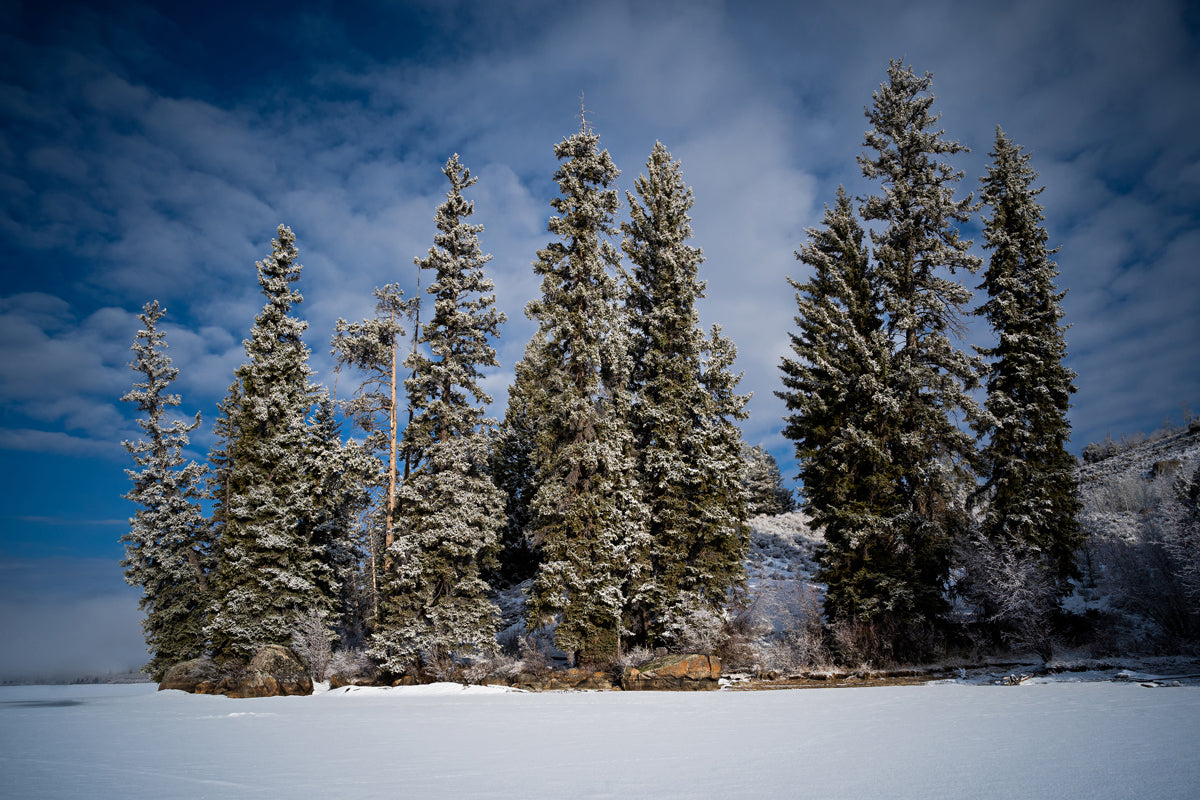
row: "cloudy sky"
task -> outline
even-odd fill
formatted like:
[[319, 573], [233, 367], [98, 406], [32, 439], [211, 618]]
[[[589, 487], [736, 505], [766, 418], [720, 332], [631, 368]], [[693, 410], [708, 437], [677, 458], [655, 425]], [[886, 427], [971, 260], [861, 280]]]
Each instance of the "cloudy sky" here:
[[[446, 191], [439, 167], [455, 151], [480, 179], [471, 193], [507, 327], [499, 344], [502, 366], [488, 381], [499, 402], [532, 328], [522, 310], [537, 288], [530, 261], [547, 241], [555, 143], [579, 128], [580, 101], [630, 189], [657, 139], [673, 152], [696, 196], [692, 227], [706, 255], [703, 322], [722, 324], [739, 348], [744, 389], [755, 392], [745, 439], [765, 445], [792, 471], [775, 391], [795, 307], [785, 276], [805, 275], [793, 254], [840, 183], [859, 196], [872, 190], [856, 167], [866, 125], [863, 112], [892, 57], [931, 73], [946, 134], [973, 149], [954, 163], [965, 172], [961, 194], [977, 189], [997, 125], [1032, 152], [1062, 275], [1071, 366], [1078, 372], [1073, 451], [1094, 439], [1153, 429], [1185, 404], [1200, 411], [1200, 227], [1200, 14], [1184, 0], [982, 3], [950, 2], [452, 2], [165, 4], [93, 1], [82, 4], [9, 2], [0, 5], [0, 463], [0, 640], [23, 642], [0, 658], [0, 677], [30, 672], [121, 669], [141, 660], [134, 595], [119, 583], [120, 538], [129, 515], [124, 440], [138, 435], [129, 410], [117, 400], [132, 382], [129, 350], [144, 302], [159, 299], [186, 411], [206, 417], [192, 454], [203, 459], [216, 403], [243, 357], [241, 344], [261, 303], [254, 271], [281, 221], [297, 235], [313, 366], [331, 384], [327, 344], [336, 318], [368, 315], [373, 286], [416, 283], [413, 261], [431, 245], [434, 209]], [[108, 644], [83, 647], [84, 631]], [[987, 344], [978, 326], [970, 343]]]

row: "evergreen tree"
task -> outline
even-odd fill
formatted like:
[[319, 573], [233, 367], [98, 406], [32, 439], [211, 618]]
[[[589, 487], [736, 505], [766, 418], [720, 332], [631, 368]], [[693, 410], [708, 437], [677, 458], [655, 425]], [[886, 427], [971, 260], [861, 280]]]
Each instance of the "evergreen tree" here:
[[980, 198], [992, 212], [985, 220], [984, 241], [991, 254], [981, 287], [989, 297], [976, 313], [986, 317], [998, 335], [998, 345], [978, 351], [990, 360], [986, 375], [988, 417], [978, 425], [986, 476], [982, 532], [993, 544], [1036, 554], [1050, 571], [1060, 593], [1068, 590], [1067, 580], [1076, 574], [1074, 556], [1083, 540], [1077, 520], [1079, 506], [1074, 458], [1064, 449], [1071, 430], [1066, 417], [1075, 374], [1062, 364], [1066, 354], [1061, 304], [1065, 292], [1055, 291], [1056, 270], [1047, 241], [1042, 208], [1035, 200], [1042, 190], [1032, 188], [1037, 175], [1029, 163], [1029, 157], [998, 128], [990, 165]]
[[229, 472], [223, 531], [218, 548], [218, 566], [213, 582], [215, 605], [207, 631], [219, 659], [246, 659], [264, 644], [288, 645], [297, 615], [332, 611], [336, 600], [327, 593], [327, 569], [322, 552], [315, 549], [309, 524], [315, 512], [313, 479], [304, 458], [308, 437], [305, 418], [316, 397], [307, 360], [309, 352], [301, 338], [307, 324], [289, 314], [302, 297], [291, 285], [301, 277], [292, 231], [281, 224], [270, 256], [257, 264], [260, 285], [267, 300], [244, 346], [249, 360], [236, 370], [238, 405], [231, 411], [229, 425], [233, 437], [227, 447]]
[[826, 208], [821, 228], [808, 229], [808, 241], [795, 256], [814, 270], [809, 282], [790, 280], [797, 297], [797, 332], [790, 334], [793, 357], [782, 361], [784, 392], [777, 392], [790, 411], [783, 434], [794, 442], [803, 486], [804, 508], [826, 540], [820, 555], [820, 579], [827, 584], [825, 607], [829, 620], [869, 625], [883, 622], [910, 602], [907, 584], [916, 567], [896, 528], [902, 515], [901, 476], [891, 458], [891, 440], [900, 424], [891, 376], [891, 343], [883, 322], [881, 297], [861, 228], [846, 192], [839, 186], [835, 206]]
[[752, 447], [745, 445], [742, 450], [743, 465], [742, 482], [747, 494], [747, 510], [750, 515], [776, 515], [794, 511], [795, 501], [791, 491], [784, 486], [780, 468], [774, 456], [760, 445]]
[[728, 466], [709, 440], [708, 393], [703, 381], [704, 360], [708, 346], [695, 305], [704, 295], [705, 283], [697, 278], [703, 252], [689, 244], [692, 234], [688, 213], [693, 203], [692, 191], [684, 184], [679, 165], [661, 143], [656, 143], [647, 163], [647, 173], [635, 181], [636, 194], [626, 192], [631, 220], [623, 225], [623, 248], [633, 264], [627, 303], [632, 363], [631, 380], [634, 440], [639, 457], [639, 478], [646, 510], [653, 579], [640, 588], [643, 600], [635, 610], [636, 627], [645, 639], [653, 644], [684, 605], [694, 605], [698, 596], [720, 603], [730, 585], [722, 583], [732, 574], [727, 565], [718, 565], [716, 574], [707, 571], [715, 557], [711, 547], [722, 535], [732, 538], [734, 545], [718, 544], [718, 549], [738, 559], [739, 522], [711, 531], [714, 490], [720, 482], [714, 471]]
[[950, 337], [960, 329], [960, 317], [972, 293], [953, 277], [958, 270], [977, 271], [981, 260], [969, 253], [970, 242], [960, 239], [956, 225], [969, 219], [974, 209], [970, 197], [954, 200], [954, 184], [963, 177], [940, 158], [967, 150], [960, 144], [945, 140], [936, 125], [940, 115], [932, 115], [931, 74], [919, 78], [899, 61], [890, 62], [887, 83], [881, 86], [866, 114], [872, 125], [864, 142], [874, 153], [858, 157], [864, 176], [881, 182], [880, 193], [866, 198], [862, 208], [864, 219], [882, 224], [873, 234], [876, 280], [880, 288], [888, 335], [896, 344], [889, 366], [890, 397], [898, 403], [897, 428], [888, 432], [889, 454], [900, 478], [901, 508], [893, 528], [896, 551], [902, 552], [911, 567], [888, 587], [882, 603], [897, 633], [894, 640], [902, 645], [906, 633], [937, 619], [943, 611], [951, 544], [965, 523], [962, 508], [966, 466], [973, 455], [973, 440], [951, 417], [961, 412], [971, 420], [980, 412], [967, 392], [976, 382], [974, 360], [955, 348]]
[[599, 137], [584, 122], [580, 131], [556, 145], [555, 154], [562, 163], [554, 175], [561, 193], [550, 203], [558, 214], [550, 219], [547, 229], [558, 238], [539, 251], [533, 269], [543, 278], [541, 298], [530, 303], [526, 313], [539, 324], [538, 350], [527, 354], [526, 364], [541, 371], [536, 377], [546, 400], [533, 457], [537, 474], [530, 534], [540, 547], [541, 562], [526, 605], [530, 629], [556, 624], [555, 643], [582, 663], [603, 662], [619, 653], [626, 607], [645, 579], [646, 542], [643, 513], [637, 491], [628, 388], [630, 365], [619, 275], [619, 255], [609, 240], [619, 199], [611, 186], [619, 173], [606, 151], [598, 150]]
[[362, 594], [359, 590], [360, 568], [363, 558], [358, 527], [360, 514], [370, 503], [369, 489], [380, 471], [378, 461], [363, 444], [352, 441], [342, 441], [334, 402], [327, 396], [321, 396], [308, 423], [305, 459], [313, 489], [311, 515], [305, 522], [313, 556], [317, 563], [316, 582], [321, 596], [334, 599], [333, 609], [325, 618], [326, 623], [332, 626], [343, 646], [357, 646], [363, 639], [363, 622], [367, 610], [361, 606]]
[[415, 413], [403, 436], [415, 469], [400, 490], [403, 503], [402, 532], [394, 544], [380, 623], [371, 650], [387, 669], [395, 673], [416, 662], [429, 667], [444, 664], [450, 659], [493, 650], [499, 610], [487, 599], [488, 585], [481, 579], [482, 562], [495, 556], [505, 499], [489, 475], [489, 424], [482, 407], [492, 400], [481, 388], [482, 368], [498, 365], [490, 339], [497, 337], [505, 316], [494, 309], [493, 282], [485, 277], [483, 267], [491, 258], [481, 253], [477, 236], [483, 227], [466, 223], [474, 208], [462, 195], [476, 181], [454, 154], [442, 170], [452, 184], [446, 201], [437, 209], [434, 245], [418, 266], [436, 275], [427, 291], [435, 298], [433, 316], [421, 329], [420, 342], [430, 354], [414, 353], [409, 364], [414, 374], [405, 384]]
[[744, 463], [742, 456], [744, 444], [737, 421], [747, 419], [745, 407], [752, 395], [735, 392], [743, 374], [732, 371], [737, 355], [736, 347], [718, 325], [713, 325], [705, 342], [700, 382], [703, 392], [701, 406], [702, 412], [697, 438], [700, 444], [701, 454], [697, 462], [705, 472], [699, 488], [698, 516], [700, 521], [699, 534], [689, 553], [689, 561], [696, 577], [693, 592], [714, 608], [725, 600], [730, 590], [739, 590], [745, 579], [744, 564], [749, 545], [747, 493], [742, 482]]
[[545, 373], [543, 365], [535, 361], [545, 350], [543, 336], [536, 334], [527, 345], [524, 358], [516, 365], [514, 382], [509, 389], [505, 416], [493, 442], [491, 465], [493, 480], [505, 495], [505, 525], [502, 531], [496, 567], [488, 576], [491, 585], [502, 587], [515, 585], [533, 577], [537, 566], [537, 552], [531, 537], [532, 501], [536, 486], [536, 464], [533, 458], [547, 396], [539, 381]]
[[656, 142], [646, 165], [648, 170], [633, 183], [637, 194], [627, 192], [631, 220], [623, 225], [622, 247], [633, 263], [627, 304], [630, 331], [632, 426], [638, 457], [638, 474], [646, 507], [652, 578], [641, 589], [642, 600], [635, 609], [637, 631], [652, 644], [656, 644], [669, 619], [683, 602], [695, 602], [691, 592], [706, 576], [697, 575], [696, 552], [703, 522], [696, 508], [703, 503], [701, 487], [708, 464], [699, 463], [705, 452], [700, 436], [704, 402], [700, 374], [705, 339], [695, 305], [704, 295], [704, 284], [697, 276], [704, 253], [690, 245], [692, 194], [666, 147]]
[[126, 471], [134, 486], [124, 497], [137, 505], [129, 532], [122, 537], [127, 553], [122, 563], [126, 582], [143, 590], [139, 605], [146, 614], [142, 624], [151, 658], [144, 671], [158, 681], [173, 664], [203, 655], [206, 643], [203, 631], [209, 553], [206, 526], [198, 502], [204, 468], [194, 462], [185, 462], [181, 453], [189, 442], [188, 434], [200, 424], [199, 413], [193, 423], [166, 419], [170, 409], [181, 404], [180, 396], [167, 393], [178, 372], [167, 355], [167, 343], [157, 324], [165, 312], [156, 301], [145, 305], [139, 317], [145, 328], [139, 331], [132, 347], [137, 359], [129, 366], [143, 377], [121, 400], [134, 403], [145, 416], [138, 420], [146, 438], [124, 444], [140, 469]]

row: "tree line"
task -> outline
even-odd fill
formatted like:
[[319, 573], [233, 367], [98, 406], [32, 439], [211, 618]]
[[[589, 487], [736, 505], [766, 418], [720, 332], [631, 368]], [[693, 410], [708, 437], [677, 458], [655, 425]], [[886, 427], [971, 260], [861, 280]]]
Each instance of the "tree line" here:
[[[195, 422], [166, 421], [175, 371], [166, 355], [157, 302], [145, 306], [133, 367], [145, 378], [124, 398], [138, 404], [147, 438], [127, 445], [141, 466], [128, 497], [139, 505], [127, 542], [126, 579], [142, 587], [151, 675], [204, 652], [235, 663], [265, 644], [287, 644], [300, 619], [317, 620], [323, 637], [366, 650], [387, 674], [426, 673], [495, 651], [499, 619], [495, 590], [525, 582], [525, 628], [552, 631], [554, 644], [578, 664], [609, 664], [631, 647], [680, 647], [697, 612], [719, 616], [743, 587], [750, 514], [793, 509], [773, 457], [743, 443], [739, 428], [749, 396], [737, 392], [736, 349], [717, 325], [705, 332], [695, 309], [705, 290], [688, 214], [694, 201], [679, 164], [659, 142], [625, 200], [629, 220], [619, 225], [618, 170], [585, 120], [558, 145], [549, 242], [532, 263], [542, 287], [525, 312], [538, 326], [516, 368], [503, 420], [486, 419], [482, 371], [497, 364], [494, 344], [503, 326], [466, 192], [476, 180], [454, 155], [443, 170], [451, 187], [437, 213], [433, 247], [415, 265], [429, 277], [426, 309], [394, 283], [377, 289], [374, 317], [337, 324], [330, 348], [338, 368], [356, 372], [362, 388], [339, 408], [363, 433], [361, 440], [342, 436], [336, 403], [312, 379], [294, 285], [301, 272], [293, 233], [283, 225], [257, 272], [265, 300], [214, 426], [217, 439], [206, 469], [181, 458]], [[998, 129], [979, 200], [955, 194], [963, 175], [946, 159], [967, 149], [938, 130], [930, 77], [894, 60], [865, 114], [870, 124], [858, 162], [875, 193], [853, 199], [841, 188], [796, 254], [812, 276], [797, 282], [792, 354], [781, 362], [786, 435], [795, 445], [805, 511], [824, 536], [818, 579], [826, 585], [823, 622], [847, 651], [887, 660], [921, 659], [951, 636], [950, 601], [962, 598], [993, 638], [1046, 648], [1047, 621], [1069, 589], [1082, 536], [1067, 413], [1075, 375], [1066, 368], [1062, 300], [1029, 155]], [[970, 314], [984, 318], [996, 334], [995, 346], [958, 349]], [[982, 209], [987, 268], [958, 229]], [[981, 271], [985, 301], [975, 309], [963, 276]]]
[[[417, 272], [429, 275], [425, 308], [395, 283], [375, 289], [375, 315], [357, 322], [338, 320], [330, 348], [337, 368], [359, 377], [358, 392], [337, 404], [313, 379], [295, 285], [302, 271], [293, 231], [280, 224], [270, 255], [255, 265], [265, 302], [244, 345], [246, 356], [218, 409], [208, 467], [185, 461], [181, 454], [198, 422], [169, 421], [175, 376], [158, 323], [165, 312], [155, 301], [143, 309], [132, 367], [142, 378], [124, 399], [137, 403], [145, 438], [126, 444], [139, 466], [128, 498], [138, 506], [126, 542], [126, 579], [141, 588], [151, 675], [159, 679], [172, 664], [207, 654], [226, 664], [243, 663], [265, 644], [288, 644], [296, 631], [366, 650], [387, 675], [427, 674], [495, 651], [499, 617], [494, 591], [527, 581], [526, 627], [553, 631], [554, 644], [578, 664], [608, 664], [629, 646], [670, 646], [697, 605], [717, 612], [742, 580], [750, 513], [791, 510], [792, 500], [769, 453], [744, 445], [738, 426], [748, 395], [738, 394], [734, 344], [719, 329], [701, 330], [695, 304], [704, 294], [688, 213], [693, 201], [677, 161], [658, 143], [627, 201], [631, 220], [618, 228], [617, 170], [587, 122], [554, 148], [560, 162], [548, 243], [534, 262], [542, 293], [525, 311], [539, 325], [516, 369], [503, 422], [484, 417], [492, 398], [480, 387], [485, 368], [498, 366], [494, 346], [506, 317], [497, 310], [467, 191], [477, 180], [455, 155], [443, 167], [450, 188], [436, 212], [434, 241]], [[358, 439], [342, 435], [343, 416], [362, 432]]]

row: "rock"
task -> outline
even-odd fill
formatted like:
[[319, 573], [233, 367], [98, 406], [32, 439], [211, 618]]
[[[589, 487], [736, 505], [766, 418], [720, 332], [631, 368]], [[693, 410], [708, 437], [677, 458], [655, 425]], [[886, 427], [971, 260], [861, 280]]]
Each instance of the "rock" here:
[[221, 692], [221, 677], [220, 670], [212, 659], [206, 656], [176, 664], [168, 670], [158, 687], [160, 691], [170, 689], [200, 694], [216, 694]]
[[628, 690], [714, 690], [719, 688], [721, 665], [720, 659], [714, 656], [695, 654], [682, 655], [670, 655], [656, 658], [638, 668], [626, 668], [622, 678], [622, 688]]
[[564, 671], [552, 673], [542, 688], [549, 690], [573, 689], [582, 690], [608, 690], [613, 688], [613, 682], [606, 672], [586, 670], [578, 668], [570, 668]]
[[358, 668], [335, 671], [329, 676], [330, 690], [349, 686], [379, 686], [383, 684], [377, 670], [370, 666], [366, 666]]
[[291, 650], [278, 645], [267, 645], [256, 653], [242, 676], [233, 682], [226, 693], [230, 698], [245, 698], [296, 695], [312, 695], [313, 684], [307, 668]]

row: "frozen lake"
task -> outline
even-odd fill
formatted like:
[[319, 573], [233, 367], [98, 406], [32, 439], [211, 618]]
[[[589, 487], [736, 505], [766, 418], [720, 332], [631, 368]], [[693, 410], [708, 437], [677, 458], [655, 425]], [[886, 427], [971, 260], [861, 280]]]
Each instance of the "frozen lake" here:
[[156, 691], [153, 685], [0, 687], [0, 798], [224, 798], [327, 797], [368, 798], [511, 797], [534, 798], [984, 798], [1194, 798], [1200, 796], [1200, 686], [1145, 688], [1135, 683], [1064, 683], [1004, 687], [957, 685], [710, 693], [514, 693], [444, 686], [328, 692], [310, 697], [241, 700]]

